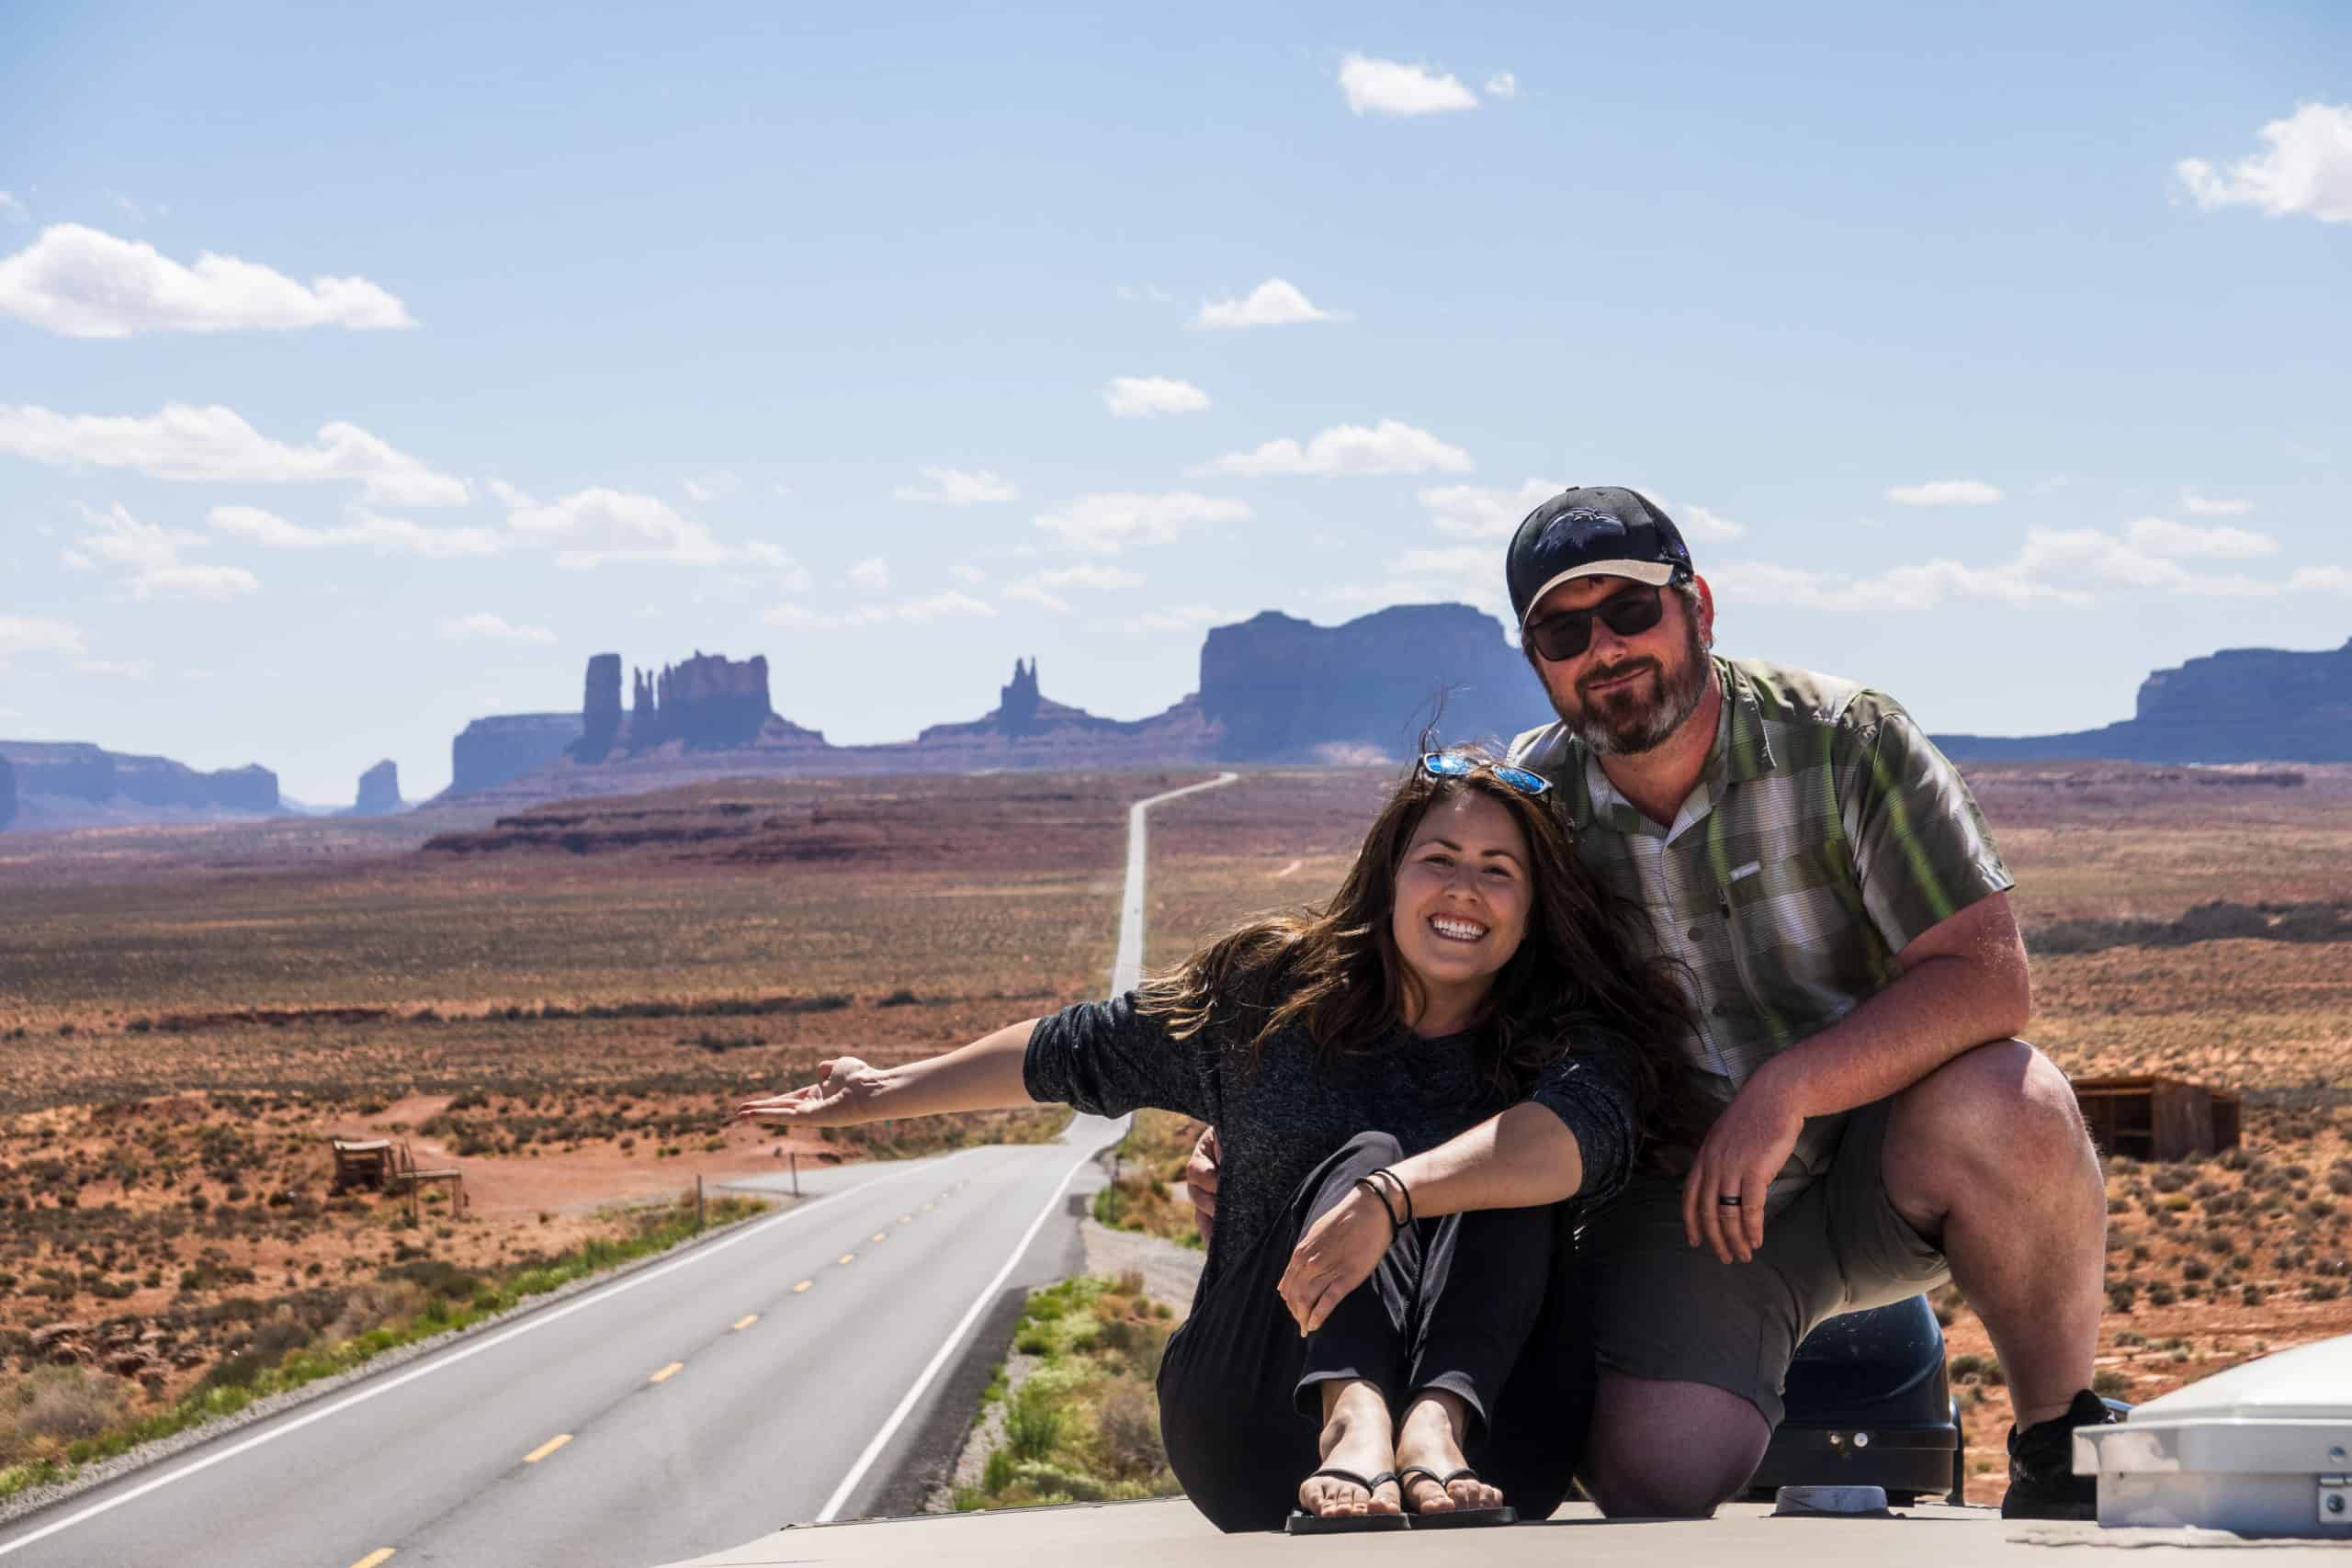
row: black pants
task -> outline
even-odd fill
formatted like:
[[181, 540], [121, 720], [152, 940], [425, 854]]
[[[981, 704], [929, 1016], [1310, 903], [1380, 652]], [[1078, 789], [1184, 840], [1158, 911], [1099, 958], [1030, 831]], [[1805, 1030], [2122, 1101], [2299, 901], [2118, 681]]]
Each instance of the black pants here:
[[1569, 1483], [1591, 1404], [1589, 1340], [1577, 1330], [1562, 1208], [1488, 1210], [1419, 1222], [1399, 1234], [1372, 1278], [1343, 1300], [1316, 1333], [1303, 1338], [1275, 1290], [1300, 1235], [1369, 1172], [1403, 1157], [1399, 1145], [1385, 1134], [1362, 1134], [1312, 1172], [1292, 1196], [1283, 1222], [1216, 1278], [1168, 1346], [1158, 1378], [1162, 1435], [1174, 1473], [1209, 1520], [1227, 1531], [1279, 1529], [1296, 1504], [1298, 1484], [1319, 1465], [1320, 1383], [1362, 1377], [1384, 1392], [1396, 1414], [1417, 1393], [1436, 1388], [1459, 1395], [1472, 1413], [1464, 1456], [1527, 1517], [1543, 1517], [1557, 1506]]

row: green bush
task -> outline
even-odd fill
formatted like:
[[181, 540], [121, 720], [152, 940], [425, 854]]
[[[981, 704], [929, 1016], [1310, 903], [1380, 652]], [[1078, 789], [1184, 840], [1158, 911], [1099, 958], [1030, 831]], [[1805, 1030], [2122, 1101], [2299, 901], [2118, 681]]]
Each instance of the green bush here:
[[1064, 1430], [1064, 1413], [1054, 1401], [1052, 1388], [1042, 1386], [1035, 1376], [1015, 1392], [1007, 1411], [1006, 1432], [1011, 1453], [1016, 1461], [1043, 1461], [1052, 1450]]

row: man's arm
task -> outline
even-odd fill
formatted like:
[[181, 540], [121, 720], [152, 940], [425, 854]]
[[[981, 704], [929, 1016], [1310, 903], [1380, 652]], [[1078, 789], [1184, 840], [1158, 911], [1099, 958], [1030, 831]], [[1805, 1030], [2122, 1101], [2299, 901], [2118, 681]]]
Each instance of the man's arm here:
[[[1902, 974], [1836, 1023], [1768, 1061], [1753, 1075], [1711, 1131], [1685, 1185], [1685, 1230], [1692, 1245], [1709, 1245], [1726, 1260], [1747, 1261], [1763, 1239], [1765, 1192], [1792, 1151], [1804, 1118], [1848, 1111], [1899, 1092], [1972, 1047], [2023, 1032], [2030, 1012], [2029, 972], [2023, 942], [2006, 891], [1987, 894], [1921, 932], [1899, 953]], [[1729, 1214], [1718, 1199], [1728, 1193], [1741, 1200]]]

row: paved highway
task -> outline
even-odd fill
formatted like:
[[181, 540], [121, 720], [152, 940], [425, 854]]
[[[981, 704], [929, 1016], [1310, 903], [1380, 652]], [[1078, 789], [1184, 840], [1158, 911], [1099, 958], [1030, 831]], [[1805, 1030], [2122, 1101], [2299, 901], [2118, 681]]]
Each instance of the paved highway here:
[[[0, 1561], [9, 1568], [315, 1564], [326, 1568], [421, 1563], [634, 1568], [707, 1552], [799, 1520], [855, 1517], [877, 1496], [918, 1434], [960, 1347], [1004, 1292], [1063, 1276], [1075, 1238], [1069, 1197], [1100, 1183], [1085, 1165], [1121, 1128], [1083, 1117], [1057, 1145], [969, 1149], [928, 1160], [835, 1168], [804, 1178], [808, 1201], [267, 1421], [258, 1423], [0, 1530]], [[1167, 795], [1134, 807], [1114, 987], [1133, 984], [1141, 958], [1145, 810]]]

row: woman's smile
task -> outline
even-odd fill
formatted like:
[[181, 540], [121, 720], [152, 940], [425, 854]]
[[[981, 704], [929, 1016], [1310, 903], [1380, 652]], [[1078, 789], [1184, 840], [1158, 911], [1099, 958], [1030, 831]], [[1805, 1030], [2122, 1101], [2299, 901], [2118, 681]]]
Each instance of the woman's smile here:
[[1449, 942], [1476, 942], [1487, 935], [1488, 927], [1476, 921], [1462, 917], [1440, 914], [1430, 917], [1427, 923], [1439, 937]]

